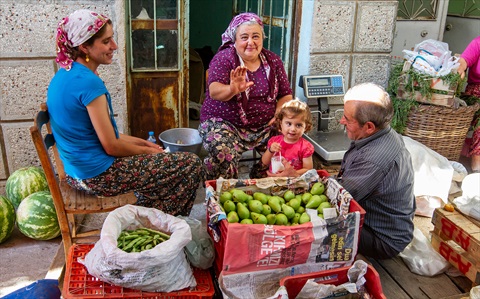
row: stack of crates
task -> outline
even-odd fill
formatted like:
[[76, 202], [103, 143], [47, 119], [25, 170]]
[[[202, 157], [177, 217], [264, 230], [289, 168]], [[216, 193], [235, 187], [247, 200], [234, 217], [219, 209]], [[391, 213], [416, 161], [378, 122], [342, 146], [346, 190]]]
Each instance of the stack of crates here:
[[114, 285], [104, 282], [89, 274], [85, 266], [77, 261], [78, 258], [84, 258], [86, 254], [90, 251], [94, 244], [76, 244], [71, 247], [68, 256], [62, 294], [63, 298], [68, 299], [80, 299], [88, 298], [92, 299], [103, 298], [125, 298], [148, 299], [172, 299], [176, 298], [181, 299], [198, 299], [202, 298], [206, 299], [213, 298], [215, 290], [211, 275], [208, 270], [193, 268], [193, 274], [196, 280], [197, 286], [192, 290], [188, 289], [165, 293], [146, 292]]
[[480, 222], [470, 217], [464, 215], [456, 210], [449, 212], [442, 208], [437, 208], [434, 212], [432, 219], [434, 230], [432, 234], [431, 242], [434, 249], [439, 253], [456, 268], [476, 285], [480, 285]]

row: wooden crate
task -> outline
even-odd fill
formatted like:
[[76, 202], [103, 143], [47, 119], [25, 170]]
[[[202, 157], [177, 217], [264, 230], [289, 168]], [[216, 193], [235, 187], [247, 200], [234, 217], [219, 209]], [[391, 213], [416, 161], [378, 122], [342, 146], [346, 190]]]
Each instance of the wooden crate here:
[[433, 247], [437, 251], [456, 268], [468, 278], [472, 281], [474, 285], [480, 285], [480, 223], [472, 218], [466, 216], [457, 211], [449, 212], [441, 208], [437, 208], [434, 212], [432, 219], [434, 227], [431, 242]]
[[[424, 80], [430, 81], [429, 85], [432, 91], [430, 98], [421, 94], [420, 91], [416, 90], [413, 92], [406, 91], [405, 84], [408, 74], [403, 73], [400, 78], [397, 93], [397, 97], [400, 99], [413, 99], [418, 102], [440, 106], [453, 107], [454, 105], [455, 91], [458, 86], [450, 86], [443, 81], [442, 79], [433, 77], [428, 78], [427, 75]], [[407, 61], [404, 62], [403, 72], [407, 71], [411, 68], [411, 64]], [[414, 88], [418, 88], [419, 85], [417, 81], [414, 85]]]

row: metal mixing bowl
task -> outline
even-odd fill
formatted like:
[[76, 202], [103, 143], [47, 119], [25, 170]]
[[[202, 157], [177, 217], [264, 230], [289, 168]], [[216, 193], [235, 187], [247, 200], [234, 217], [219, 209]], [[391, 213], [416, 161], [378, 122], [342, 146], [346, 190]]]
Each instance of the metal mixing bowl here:
[[173, 128], [163, 132], [159, 134], [159, 140], [162, 142], [164, 149], [169, 148], [171, 152], [191, 152], [199, 155], [201, 150], [202, 144], [202, 140], [197, 129], [185, 128]]

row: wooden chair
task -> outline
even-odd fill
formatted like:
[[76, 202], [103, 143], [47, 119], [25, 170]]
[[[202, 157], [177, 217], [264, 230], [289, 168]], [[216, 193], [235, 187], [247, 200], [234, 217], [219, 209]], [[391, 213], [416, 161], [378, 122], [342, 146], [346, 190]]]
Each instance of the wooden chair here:
[[[101, 197], [88, 194], [70, 187], [66, 182], [66, 177], [63, 165], [57, 149], [55, 145], [55, 140], [51, 130], [47, 108], [46, 104], [42, 102], [40, 111], [35, 115], [34, 124], [30, 129], [31, 136], [47, 179], [49, 188], [53, 199], [61, 231], [66, 259], [71, 245], [77, 243], [92, 243], [99, 239], [100, 228], [79, 232], [79, 225], [77, 225], [75, 215], [82, 214], [102, 213], [111, 211], [126, 204], [135, 204], [137, 200], [133, 192], [111, 197]], [[52, 162], [51, 155], [54, 157]]]

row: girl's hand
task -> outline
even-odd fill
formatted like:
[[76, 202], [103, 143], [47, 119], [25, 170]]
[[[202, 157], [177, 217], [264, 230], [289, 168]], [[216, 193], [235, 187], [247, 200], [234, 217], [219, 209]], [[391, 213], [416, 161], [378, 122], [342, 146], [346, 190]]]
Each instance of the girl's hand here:
[[247, 68], [244, 66], [239, 66], [233, 70], [231, 70], [230, 75], [230, 89], [231, 91], [234, 95], [245, 91], [246, 89], [254, 84], [252, 81], [248, 82], [246, 80], [246, 76]]
[[270, 152], [274, 153], [282, 151], [281, 150], [281, 145], [279, 143], [275, 142], [273, 142], [270, 146], [269, 151], [270, 149]]
[[298, 175], [296, 171], [293, 167], [286, 159], [282, 159], [282, 162], [285, 168], [284, 170], [275, 174], [271, 173], [268, 169], [267, 171], [267, 175], [270, 177], [297, 177]]
[[282, 146], [277, 142], [273, 142], [270, 146], [270, 152], [275, 153], [277, 153], [282, 150]]

